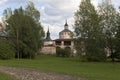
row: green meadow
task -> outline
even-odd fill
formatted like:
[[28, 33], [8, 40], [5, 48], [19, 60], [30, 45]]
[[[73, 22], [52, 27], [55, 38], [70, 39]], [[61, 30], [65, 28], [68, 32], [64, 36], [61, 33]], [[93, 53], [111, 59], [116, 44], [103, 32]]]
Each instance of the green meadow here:
[[5, 74], [0, 72], [0, 80], [15, 80], [12, 76]]
[[[32, 60], [27, 59], [23, 59], [17, 60], [19, 59], [7, 60], [0, 60], [0, 66], [5, 66], [16, 67], [29, 68], [36, 69], [42, 71], [50, 72], [54, 72], [62, 74], [68, 74], [74, 76], [76, 76], [87, 79], [88, 80], [120, 80], [120, 63], [104, 62], [81, 62], [79, 58], [63, 58], [52, 56], [38, 56], [37, 58]], [[1, 79], [1, 78], [5, 78], [10, 77], [4, 74], [0, 73], [0, 79], [1, 80], [9, 80], [7, 79]], [[1, 76], [1, 74], [3, 75], [5, 76]], [[13, 79], [8, 79], [11, 80]]]

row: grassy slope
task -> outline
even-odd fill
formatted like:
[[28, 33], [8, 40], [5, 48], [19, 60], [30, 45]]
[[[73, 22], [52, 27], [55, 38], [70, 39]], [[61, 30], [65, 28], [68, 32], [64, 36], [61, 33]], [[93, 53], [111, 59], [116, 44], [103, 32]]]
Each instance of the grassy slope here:
[[6, 61], [0, 60], [0, 65], [8, 66], [19, 67], [24, 67], [37, 69], [45, 71], [57, 72], [66, 74], [70, 74], [76, 76], [78, 76], [86, 78], [90, 80], [120, 80], [120, 63], [101, 63], [85, 62], [80, 62], [76, 59], [72, 58], [61, 58], [50, 56], [39, 56], [37, 59], [33, 60], [28, 60], [24, 59], [20, 60], [4, 60]]

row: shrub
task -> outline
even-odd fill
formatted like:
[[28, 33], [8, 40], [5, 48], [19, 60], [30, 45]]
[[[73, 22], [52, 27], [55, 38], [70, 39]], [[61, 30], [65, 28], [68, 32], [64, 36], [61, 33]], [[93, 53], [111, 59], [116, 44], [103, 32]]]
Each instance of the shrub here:
[[13, 49], [9, 42], [5, 40], [0, 39], [0, 59], [10, 59], [15, 57], [15, 54]]
[[97, 62], [106, 61], [106, 57], [105, 53], [87, 53], [85, 56], [86, 60], [89, 61], [93, 61]]
[[69, 57], [71, 53], [71, 50], [67, 48], [64, 49], [58, 48], [56, 50], [56, 55], [60, 57]]
[[114, 57], [119, 60], [120, 60], [120, 52], [116, 52], [115, 54], [114, 52]]

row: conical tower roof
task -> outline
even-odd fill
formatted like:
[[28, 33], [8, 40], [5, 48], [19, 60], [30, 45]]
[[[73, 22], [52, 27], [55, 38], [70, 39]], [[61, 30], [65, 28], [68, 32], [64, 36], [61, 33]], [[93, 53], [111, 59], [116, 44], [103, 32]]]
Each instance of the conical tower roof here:
[[48, 30], [46, 34], [46, 39], [44, 40], [50, 41], [51, 39], [49, 30], [49, 26], [48, 29]]
[[64, 26], [68, 26], [67, 19], [66, 22]]

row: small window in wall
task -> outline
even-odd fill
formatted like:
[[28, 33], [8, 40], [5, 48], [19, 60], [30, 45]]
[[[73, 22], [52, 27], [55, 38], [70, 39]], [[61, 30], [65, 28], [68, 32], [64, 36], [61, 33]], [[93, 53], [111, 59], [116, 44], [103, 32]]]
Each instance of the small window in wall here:
[[71, 41], [64, 41], [64, 45], [68, 46], [71, 45]]
[[61, 45], [61, 41], [56, 41], [56, 45]]

